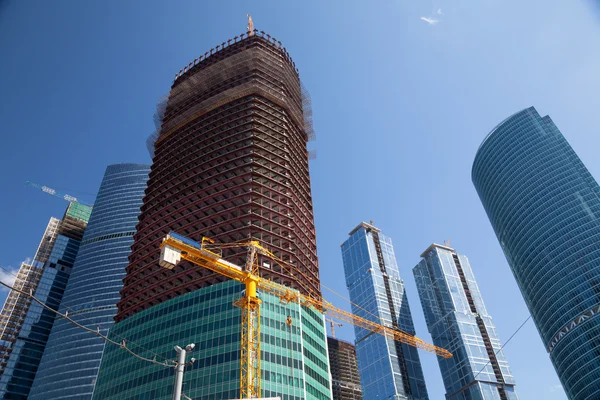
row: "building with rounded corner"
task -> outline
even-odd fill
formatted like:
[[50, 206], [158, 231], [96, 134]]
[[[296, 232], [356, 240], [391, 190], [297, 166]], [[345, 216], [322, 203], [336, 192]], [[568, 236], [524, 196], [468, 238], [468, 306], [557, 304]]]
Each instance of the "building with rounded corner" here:
[[[116, 305], [120, 298], [120, 291], [127, 264], [150, 169], [148, 165], [130, 164], [115, 164], [107, 167], [76, 259], [59, 310], [63, 313], [68, 312], [69, 316], [82, 325], [98, 329], [106, 335], [114, 323], [113, 319], [117, 310]], [[48, 400], [70, 398], [91, 399], [95, 384], [105, 343], [102, 339], [62, 319], [57, 319], [54, 324], [29, 396], [31, 400], [40, 399]]]
[[514, 114], [495, 127], [479, 147], [472, 168], [472, 180], [539, 332], [568, 397], [572, 400], [600, 398], [600, 289], [600, 188], [594, 179], [549, 116], [541, 117], [534, 107], [530, 107]]

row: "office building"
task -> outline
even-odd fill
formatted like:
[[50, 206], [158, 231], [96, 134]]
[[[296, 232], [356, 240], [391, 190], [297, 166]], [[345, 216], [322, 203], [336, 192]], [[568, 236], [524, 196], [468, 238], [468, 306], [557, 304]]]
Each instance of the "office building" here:
[[[221, 244], [258, 239], [277, 256], [302, 272], [294, 274], [265, 260], [259, 262], [261, 276], [314, 296], [320, 296], [319, 277], [306, 144], [312, 134], [308, 98], [301, 86], [298, 72], [286, 49], [274, 37], [250, 28], [248, 32], [224, 42], [194, 60], [176, 75], [161, 121], [161, 128], [148, 144], [155, 154], [116, 317], [116, 323], [109, 333], [130, 339], [143, 356], [175, 357], [174, 345], [198, 344], [192, 356], [199, 360], [185, 372], [184, 394], [193, 398], [238, 398], [240, 393], [239, 370], [240, 311], [231, 303], [241, 296], [242, 286], [185, 261], [170, 271], [159, 266], [160, 242], [172, 230], [199, 242], [204, 235]], [[292, 304], [282, 305], [279, 300], [263, 294], [261, 308], [263, 397], [282, 396], [284, 400], [331, 399], [326, 336], [322, 314]], [[106, 347], [94, 395], [94, 399], [170, 399], [173, 386], [173, 370], [141, 362], [117, 347]], [[247, 249], [231, 248], [223, 252], [224, 258], [238, 265], [245, 265]], [[284, 323], [289, 314], [295, 323], [290, 327]]]
[[[55, 314], [36, 303], [28, 296], [11, 290], [0, 314], [0, 396], [4, 399], [27, 399], [54, 321]], [[49, 307], [57, 309], [60, 303], [91, 212], [91, 207], [74, 202], [71, 202], [62, 219], [51, 218], [32, 262], [22, 264], [17, 276], [14, 288], [33, 292], [35, 297]]]
[[546, 348], [568, 397], [573, 400], [600, 398], [600, 248], [600, 188], [549, 116], [541, 117], [534, 108], [530, 107], [511, 116], [494, 128], [479, 147], [472, 167], [472, 180]]
[[332, 384], [333, 400], [362, 400], [362, 392], [358, 370], [355, 346], [348, 342], [331, 337], [327, 337], [330, 367], [332, 379]]
[[[350, 232], [350, 237], [341, 245], [346, 282], [352, 303], [352, 312], [359, 316], [385, 325], [397, 327], [411, 335], [416, 335], [403, 281], [400, 276], [391, 239], [384, 236], [375, 226], [363, 222]], [[401, 399], [420, 400], [429, 399], [419, 357], [416, 348], [361, 328], [355, 326], [355, 341], [362, 392], [365, 399]]]
[[[120, 298], [120, 291], [131, 249], [150, 168], [146, 165], [130, 164], [117, 164], [108, 166], [103, 179], [66, 288], [60, 309], [62, 313], [68, 312], [70, 317], [82, 325], [94, 328], [98, 327], [105, 336], [114, 323], [113, 318], [117, 311], [116, 305]], [[58, 319], [54, 324], [30, 394], [29, 399], [47, 400], [68, 398], [91, 399], [105, 343], [101, 338], [83, 330], [63, 319]]]
[[501, 348], [501, 344], [492, 320], [487, 311], [467, 257], [459, 254], [450, 247], [432, 244], [421, 255], [422, 259], [413, 270], [428, 329], [432, 336], [434, 345], [445, 348], [453, 353], [453, 357], [446, 359], [438, 357], [441, 372], [448, 400], [516, 400], [515, 383]]

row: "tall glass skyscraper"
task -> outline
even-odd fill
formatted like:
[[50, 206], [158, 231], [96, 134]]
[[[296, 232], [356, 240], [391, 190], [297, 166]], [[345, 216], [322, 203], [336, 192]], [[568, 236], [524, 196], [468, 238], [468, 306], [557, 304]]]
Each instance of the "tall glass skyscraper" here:
[[501, 349], [501, 343], [496, 333], [492, 320], [486, 309], [467, 257], [458, 254], [450, 247], [433, 244], [421, 254], [422, 260], [413, 270], [428, 329], [436, 346], [445, 348], [454, 354], [450, 359], [438, 358], [448, 400], [516, 400], [514, 381], [507, 362]]
[[[28, 297], [11, 289], [0, 315], [0, 395], [2, 399], [27, 399], [56, 315]], [[71, 202], [62, 219], [51, 218], [32, 263], [23, 263], [15, 280], [15, 288], [27, 291], [32, 291], [37, 299], [53, 309], [57, 309], [61, 302], [91, 211], [91, 207]]]
[[[315, 297], [321, 297], [308, 160], [307, 143], [312, 133], [309, 98], [302, 87], [298, 71], [287, 50], [273, 36], [253, 29], [250, 20], [248, 32], [223, 42], [185, 66], [175, 77], [158, 132], [149, 139], [154, 153], [150, 176], [115, 319], [110, 335], [116, 339], [127, 338], [134, 350], [146, 357], [174, 358], [174, 345], [198, 344], [191, 356], [199, 360], [186, 370], [183, 392], [192, 398], [206, 400], [236, 398], [240, 395], [239, 359], [241, 320], [239, 309], [231, 304], [242, 295], [242, 285], [186, 261], [169, 271], [159, 266], [160, 243], [171, 230], [197, 241], [206, 236], [220, 243], [243, 242], [254, 238], [298, 271], [293, 272], [259, 256], [259, 270], [262, 277]], [[332, 399], [323, 314], [292, 304], [282, 305], [279, 299], [262, 293], [261, 314], [262, 396], [281, 396], [283, 400]], [[170, 400], [173, 387], [173, 369], [139, 361], [119, 347], [106, 347], [94, 393], [94, 399], [109, 400], [141, 399]], [[238, 265], [245, 265], [248, 250], [230, 247], [223, 250], [223, 258]], [[292, 326], [285, 325], [288, 314], [293, 318]]]
[[498, 125], [484, 140], [477, 152], [472, 169], [473, 182], [543, 341], [566, 392], [571, 400], [600, 399], [600, 289], [600, 188], [548, 115], [542, 118], [532, 106], [515, 114]]
[[[415, 331], [403, 281], [400, 277], [391, 240], [383, 235], [375, 226], [363, 222], [350, 232], [350, 237], [341, 245], [346, 282], [352, 303], [352, 312], [361, 317], [384, 325], [396, 327], [414, 336]], [[395, 399], [426, 400], [428, 396], [418, 353], [416, 348], [361, 328], [355, 325], [355, 340], [360, 379], [364, 399]]]
[[[120, 298], [120, 291], [131, 248], [150, 168], [146, 165], [130, 164], [115, 164], [107, 167], [102, 183], [67, 286], [60, 309], [81, 324], [92, 328], [99, 327], [102, 333], [106, 334], [113, 324], [113, 318], [116, 313], [116, 304]], [[58, 319], [54, 324], [31, 391], [29, 398], [42, 400], [76, 398], [81, 399], [91, 399], [105, 343], [102, 339], [77, 327], [63, 319]]]

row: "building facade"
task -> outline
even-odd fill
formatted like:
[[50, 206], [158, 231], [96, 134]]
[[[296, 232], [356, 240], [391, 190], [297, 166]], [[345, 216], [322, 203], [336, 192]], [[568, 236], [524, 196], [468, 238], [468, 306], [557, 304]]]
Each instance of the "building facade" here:
[[479, 147], [472, 167], [472, 180], [539, 332], [565, 390], [571, 400], [600, 398], [600, 288], [600, 188], [549, 116], [541, 117], [532, 106], [513, 115], [494, 128]]
[[348, 342], [331, 337], [327, 337], [330, 367], [332, 379], [332, 384], [333, 400], [362, 400], [362, 390], [361, 388], [355, 346]]
[[[201, 399], [239, 394], [239, 361], [231, 360], [239, 350], [240, 312], [231, 305], [232, 299], [241, 295], [242, 287], [186, 261], [169, 271], [159, 266], [160, 242], [171, 230], [197, 241], [206, 236], [221, 244], [256, 239], [300, 273], [280, 268], [265, 260], [259, 262], [261, 276], [313, 296], [320, 296], [319, 276], [306, 143], [311, 135], [309, 104], [294, 63], [279, 41], [262, 32], [251, 30], [217, 46], [192, 62], [176, 75], [153, 147], [153, 163], [116, 316], [116, 323], [110, 332], [142, 343], [151, 340], [143, 347], [162, 357], [174, 358], [173, 346], [183, 341], [199, 343], [222, 336], [222, 344], [197, 350], [194, 356], [200, 360], [185, 374], [184, 391]], [[263, 386], [264, 395], [322, 399], [331, 398], [328, 364], [322, 360], [314, 362], [308, 358], [328, 357], [324, 322], [321, 315], [318, 323], [306, 316], [315, 314], [309, 310], [296, 310], [301, 322], [297, 335], [311, 337], [297, 351], [304, 361], [286, 364], [283, 354], [276, 354], [271, 358], [274, 386]], [[150, 398], [169, 399], [174, 372], [152, 364], [117, 373], [127, 356], [121, 349], [107, 349], [101, 367], [94, 399], [137, 399], [140, 393], [152, 393]], [[274, 330], [271, 334], [279, 343], [288, 333], [277, 313], [278, 301], [267, 311], [263, 297], [262, 326]], [[245, 265], [246, 249], [231, 248], [224, 251], [224, 259], [239, 265]], [[300, 386], [278, 380], [290, 367]], [[209, 310], [212, 324], [204, 324], [201, 319]], [[141, 325], [153, 337], [139, 336]], [[111, 386], [118, 374], [120, 384], [116, 390]], [[155, 387], [155, 379], [164, 379], [161, 387]], [[131, 359], [127, 363], [144, 362]], [[316, 354], [309, 348], [319, 348]]]
[[[84, 326], [100, 328], [101, 333], [106, 335], [114, 322], [113, 318], [117, 311], [116, 305], [120, 298], [120, 291], [131, 249], [150, 168], [146, 165], [130, 164], [116, 164], [107, 167], [68, 283], [65, 290], [60, 311], [69, 313], [70, 317]], [[72, 398], [91, 399], [105, 343], [102, 339], [77, 327], [64, 319], [58, 319], [52, 328], [29, 398], [43, 400]]]
[[[240, 309], [232, 304], [239, 298], [244, 287], [237, 282], [229, 281], [194, 291], [147, 309], [114, 325], [110, 333], [111, 339], [118, 340], [126, 337], [131, 348], [144, 357], [151, 358], [158, 354], [158, 361], [174, 358], [173, 344], [195, 343], [196, 347], [190, 355], [198, 359], [185, 369], [183, 393], [194, 399], [238, 399], [240, 394], [239, 376], [240, 334]], [[263, 397], [276, 397], [292, 400], [312, 399], [327, 400], [332, 398], [330, 384], [326, 341], [321, 314], [293, 303], [282, 305], [278, 297], [263, 292], [261, 296], [261, 365]], [[93, 398], [105, 400], [118, 399], [171, 399], [173, 388], [173, 369], [143, 362], [115, 346], [107, 346], [103, 356], [101, 370]], [[285, 324], [288, 315], [293, 319], [292, 327]]]
[[[27, 399], [54, 322], [55, 314], [32, 301], [30, 297], [11, 290], [0, 315], [1, 332], [0, 341], [0, 396], [4, 399]], [[67, 283], [91, 212], [91, 207], [76, 203], [70, 203], [62, 220], [51, 218], [31, 265], [23, 262], [14, 285], [18, 289], [33, 292], [35, 297], [46, 305], [54, 309], [59, 307]]]
[[[352, 303], [352, 312], [359, 316], [386, 325], [396, 327], [414, 336], [415, 331], [403, 281], [400, 277], [391, 240], [383, 235], [375, 226], [363, 222], [350, 232], [350, 237], [341, 245], [346, 282]], [[364, 399], [400, 399], [423, 400], [428, 398], [419, 356], [416, 348], [361, 328], [355, 326], [356, 350], [363, 395]]]
[[438, 357], [441, 372], [448, 400], [516, 400], [515, 382], [501, 348], [501, 344], [490, 316], [487, 311], [467, 257], [446, 246], [433, 244], [421, 254], [422, 259], [413, 270], [428, 329], [436, 346], [444, 348], [453, 353], [453, 357], [446, 359]]

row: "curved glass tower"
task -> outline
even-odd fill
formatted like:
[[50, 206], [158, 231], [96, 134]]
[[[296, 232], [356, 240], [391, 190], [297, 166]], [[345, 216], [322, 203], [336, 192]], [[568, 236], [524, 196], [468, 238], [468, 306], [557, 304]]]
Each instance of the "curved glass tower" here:
[[585, 399], [600, 398], [600, 274], [600, 188], [548, 115], [542, 118], [532, 106], [513, 115], [496, 127], [486, 138], [477, 152], [472, 171], [473, 182], [556, 370], [570, 399]]
[[[116, 313], [116, 305], [120, 298], [120, 291], [138, 219], [150, 168], [146, 165], [130, 164], [118, 164], [107, 167], [88, 226], [83, 238], [60, 308], [61, 312], [68, 311], [71, 317], [85, 326], [98, 327], [105, 335], [113, 323], [113, 318]], [[67, 398], [88, 399], [92, 396], [105, 341], [59, 318], [54, 325], [30, 394], [29, 399], [63, 399]]]

